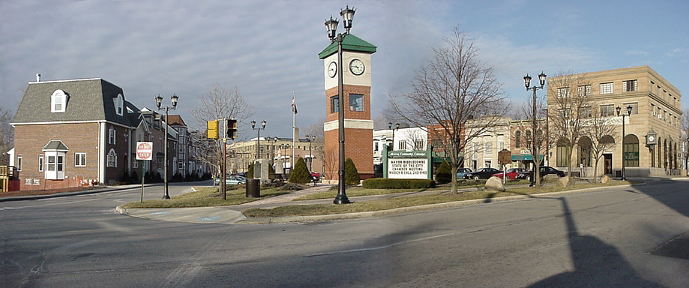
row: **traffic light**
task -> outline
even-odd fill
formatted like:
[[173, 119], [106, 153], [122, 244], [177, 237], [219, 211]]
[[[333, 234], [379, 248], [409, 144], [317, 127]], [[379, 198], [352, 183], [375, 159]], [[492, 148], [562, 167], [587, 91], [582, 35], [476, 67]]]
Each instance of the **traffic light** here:
[[233, 119], [228, 119], [227, 122], [227, 138], [233, 139], [237, 138], [238, 134], [237, 131], [237, 120]]
[[210, 139], [218, 139], [219, 137], [219, 131], [218, 127], [219, 125], [219, 121], [217, 120], [211, 120], [207, 122], [207, 137]]

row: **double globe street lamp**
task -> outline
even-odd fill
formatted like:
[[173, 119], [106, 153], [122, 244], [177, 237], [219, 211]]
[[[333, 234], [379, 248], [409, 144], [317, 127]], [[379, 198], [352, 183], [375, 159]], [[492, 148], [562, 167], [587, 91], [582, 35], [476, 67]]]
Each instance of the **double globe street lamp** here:
[[[170, 199], [168, 185], [168, 130], [169, 124], [168, 113], [169, 109], [175, 110], [176, 108], [179, 97], [174, 94], [171, 98], [172, 107], [168, 106], [164, 106], [165, 112], [165, 124], [164, 147], [164, 194], [163, 199]], [[163, 98], [159, 94], [155, 99], [158, 112], [161, 108]]]
[[625, 151], [625, 117], [630, 117], [633, 109], [634, 108], [630, 105], [626, 107], [627, 111], [627, 114], [621, 113], [622, 108], [618, 106], [617, 108], [616, 106], [616, 111], [618, 116], [622, 116], [622, 163], [621, 178], [622, 180], [626, 180], [625, 170], [625, 163], [627, 156], [626, 158]]
[[539, 167], [536, 166], [537, 161], [535, 160], [540, 156], [537, 150], [536, 136], [537, 136], [537, 119], [536, 101], [537, 97], [536, 92], [539, 88], [543, 90], [547, 75], [542, 72], [538, 75], [539, 81], [540, 86], [534, 86], [530, 87], [530, 83], [532, 79], [528, 74], [523, 77], [526, 89], [526, 91], [533, 90], [532, 107], [532, 145], [532, 151], [531, 151], [534, 168], [534, 173], [531, 179], [530, 187], [536, 186], [536, 179], [539, 174]]
[[345, 105], [343, 87], [343, 59], [342, 42], [349, 33], [352, 26], [352, 22], [355, 10], [347, 8], [341, 10], [340, 14], [343, 21], [343, 25], [346, 30], [345, 33], [340, 33], [336, 34], [337, 27], [339, 22], [331, 17], [325, 24], [331, 43], [338, 43], [338, 60], [337, 64], [338, 86], [338, 131], [339, 151], [338, 192], [333, 202], [335, 204], [347, 204], [351, 202], [346, 195], [345, 186], [345, 151], [344, 118], [344, 109]]

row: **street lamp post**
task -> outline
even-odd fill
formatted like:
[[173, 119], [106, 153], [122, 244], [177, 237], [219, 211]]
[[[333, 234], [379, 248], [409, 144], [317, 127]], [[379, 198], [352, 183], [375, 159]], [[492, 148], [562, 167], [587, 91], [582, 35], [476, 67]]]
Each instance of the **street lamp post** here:
[[[168, 114], [169, 109], [175, 110], [176, 108], [179, 97], [174, 94], [171, 98], [172, 107], [168, 106], [164, 106], [165, 114], [165, 124], [164, 147], [164, 194], [163, 199], [170, 199], [169, 193], [168, 178], [168, 129], [169, 125]], [[159, 95], [154, 99], [156, 100], [157, 110], [161, 109], [163, 98]]]
[[306, 139], [309, 143], [309, 172], [312, 172], [312, 159], [313, 159], [311, 142], [315, 140], [315, 136], [312, 136], [306, 135]]
[[627, 111], [627, 114], [621, 113], [621, 107], [616, 107], [616, 111], [618, 116], [622, 116], [622, 168], [621, 172], [622, 180], [626, 180], [625, 170], [625, 151], [624, 153], [625, 145], [625, 118], [626, 116], [630, 117], [631, 113], [632, 113], [633, 107], [630, 105], [626, 107]]
[[[253, 120], [251, 122], [252, 129], [257, 131], [257, 139], [256, 156], [255, 160], [261, 159], [260, 158], [260, 132], [261, 130], [265, 130], [266, 122], [264, 119], [261, 123], [261, 127], [256, 127], [256, 122], [257, 121]], [[254, 179], [256, 175], [255, 171], [254, 170]]]
[[534, 169], [534, 174], [531, 180], [530, 187], [536, 186], [536, 180], [540, 175], [539, 167], [536, 166], [537, 161], [536, 160], [539, 155], [537, 148], [538, 147], [536, 142], [537, 128], [536, 101], [537, 97], [536, 92], [539, 89], [543, 89], [547, 76], [543, 72], [538, 75], [539, 81], [540, 86], [534, 86], [530, 87], [531, 78], [528, 74], [523, 77], [526, 89], [526, 91], [533, 90], [532, 102], [533, 100], [532, 121], [532, 158]]
[[337, 27], [339, 22], [331, 17], [325, 24], [331, 43], [338, 42], [338, 60], [337, 64], [338, 86], [338, 130], [339, 152], [338, 192], [333, 202], [335, 204], [347, 204], [351, 202], [346, 195], [344, 179], [345, 181], [345, 149], [344, 116], [344, 109], [345, 105], [343, 87], [343, 59], [342, 42], [349, 33], [352, 26], [352, 22], [355, 10], [347, 8], [341, 10], [340, 14], [343, 20], [343, 25], [346, 30], [345, 33], [340, 33], [336, 34]]
[[394, 130], [392, 127], [392, 122], [389, 122], [389, 129], [392, 130], [392, 145], [390, 151], [394, 150], [395, 132], [395, 130], [398, 130], [400, 125], [401, 124], [397, 123], [396, 122]]

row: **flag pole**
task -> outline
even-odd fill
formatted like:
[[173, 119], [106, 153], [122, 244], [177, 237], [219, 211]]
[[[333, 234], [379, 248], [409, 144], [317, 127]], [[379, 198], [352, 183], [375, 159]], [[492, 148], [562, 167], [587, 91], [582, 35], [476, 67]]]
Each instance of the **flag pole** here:
[[295, 132], [296, 132], [296, 116], [297, 112], [296, 101], [295, 91], [293, 89], [292, 109], [293, 119], [292, 132], [293, 136], [292, 147], [292, 158], [290, 162], [291, 166], [290, 169], [291, 167], [290, 174], [294, 169], [294, 165], [296, 160], [295, 157], [295, 139], [297, 136]]

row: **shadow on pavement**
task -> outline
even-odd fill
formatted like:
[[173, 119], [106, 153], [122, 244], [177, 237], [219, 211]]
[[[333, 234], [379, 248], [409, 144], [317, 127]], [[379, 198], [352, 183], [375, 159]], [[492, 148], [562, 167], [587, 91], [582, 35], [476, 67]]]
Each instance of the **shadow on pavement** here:
[[641, 278], [638, 274], [615, 247], [607, 244], [596, 237], [579, 234], [571, 212], [565, 198], [547, 198], [561, 201], [563, 213], [567, 230], [571, 257], [574, 267], [574, 271], [561, 273], [547, 278], [530, 285], [529, 287], [660, 287], [661, 285]]

